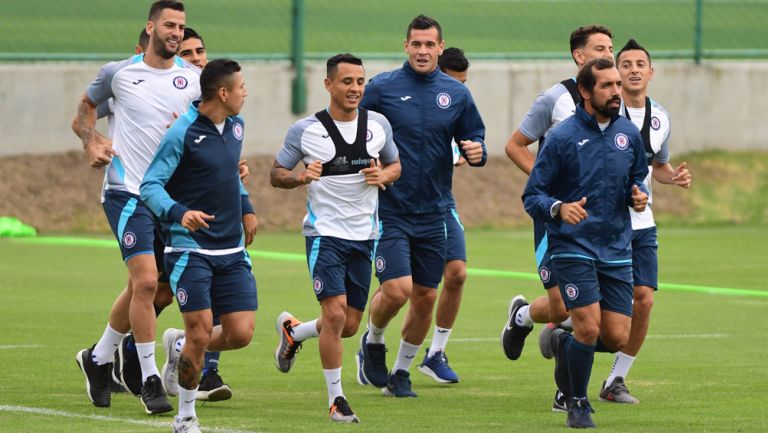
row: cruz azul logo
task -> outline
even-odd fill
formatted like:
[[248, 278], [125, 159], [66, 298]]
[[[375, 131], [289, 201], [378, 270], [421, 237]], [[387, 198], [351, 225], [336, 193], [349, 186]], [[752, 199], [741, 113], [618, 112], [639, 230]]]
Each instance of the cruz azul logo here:
[[622, 133], [617, 133], [614, 140], [616, 146], [619, 150], [623, 150], [627, 149], [629, 143], [629, 139], [626, 135]]
[[375, 261], [376, 271], [381, 272], [385, 269], [386, 265], [386, 263], [383, 257], [379, 256], [377, 256]]
[[186, 291], [182, 288], [178, 288], [177, 291], [176, 296], [178, 303], [180, 306], [184, 306], [187, 302], [188, 300], [188, 296]]
[[548, 268], [544, 266], [542, 266], [539, 270], [539, 275], [542, 282], [546, 283], [549, 281], [550, 277], [550, 272]]
[[188, 82], [186, 78], [182, 76], [175, 76], [173, 80], [173, 84], [176, 88], [181, 90], [186, 88], [188, 84]]
[[243, 128], [241, 124], [239, 123], [235, 123], [232, 130], [234, 135], [236, 139], [241, 140], [242, 140], [243, 136]]
[[436, 100], [438, 107], [442, 109], [446, 109], [450, 107], [451, 103], [451, 99], [450, 94], [442, 92], [444, 93], [439, 93], [436, 98]]
[[136, 242], [136, 237], [134, 233], [129, 231], [124, 234], [123, 239], [123, 246], [128, 249], [133, 248]]
[[574, 300], [578, 297], [579, 293], [578, 287], [574, 284], [570, 284], [566, 285], [565, 290], [566, 295], [570, 300]]
[[650, 125], [653, 130], [659, 130], [661, 126], [661, 122], [660, 122], [659, 118], [654, 116], [654, 117], [651, 118], [651, 125]]
[[322, 280], [318, 277], [315, 277], [313, 281], [313, 287], [314, 291], [316, 294], [320, 294], [322, 292], [323, 288], [323, 284]]

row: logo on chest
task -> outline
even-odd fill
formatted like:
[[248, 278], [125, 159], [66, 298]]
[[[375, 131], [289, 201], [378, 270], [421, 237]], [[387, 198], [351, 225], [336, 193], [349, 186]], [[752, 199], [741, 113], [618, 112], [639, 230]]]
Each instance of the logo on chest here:
[[439, 93], [436, 98], [436, 102], [439, 108], [444, 109], [448, 109], [451, 105], [451, 99], [450, 94], [442, 92], [444, 93]]
[[629, 144], [629, 140], [627, 136], [623, 133], [619, 133], [615, 135], [614, 142], [616, 147], [620, 150], [626, 150]]
[[239, 123], [235, 123], [232, 129], [233, 134], [236, 139], [241, 140], [242, 140], [243, 136], [243, 128], [241, 124]]
[[173, 84], [176, 88], [181, 90], [186, 88], [188, 85], [188, 81], [185, 77], [181, 76], [177, 76], [173, 78]]
[[370, 142], [373, 138], [373, 132], [369, 129], [367, 129], [366, 134], [366, 142]]
[[659, 118], [655, 116], [651, 118], [650, 125], [653, 130], [659, 130], [661, 126], [661, 123]]

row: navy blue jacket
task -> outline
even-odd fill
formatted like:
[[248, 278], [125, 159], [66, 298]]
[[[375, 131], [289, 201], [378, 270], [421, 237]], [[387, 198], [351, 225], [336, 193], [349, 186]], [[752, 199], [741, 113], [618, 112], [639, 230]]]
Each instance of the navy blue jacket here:
[[[244, 130], [242, 117], [236, 116], [226, 118], [223, 133], [219, 133], [212, 121], [198, 112], [197, 105], [200, 101], [194, 101], [187, 112], [177, 120], [165, 135], [146, 173], [140, 189], [142, 201], [161, 219], [166, 246], [185, 249], [227, 249], [243, 246], [242, 215], [253, 212], [248, 196], [239, 178], [238, 163], [240, 157]], [[190, 210], [197, 210], [216, 217], [208, 222], [209, 228], [190, 232], [180, 224], [183, 214]]]
[[382, 214], [416, 214], [443, 213], [450, 207], [453, 167], [451, 140], [471, 140], [483, 143], [483, 159], [477, 166], [485, 165], [487, 154], [484, 143], [485, 127], [478, 110], [467, 87], [438, 69], [428, 74], [416, 73], [406, 60], [402, 68], [379, 74], [368, 82], [361, 105], [368, 109], [381, 113], [389, 120], [400, 156], [401, 176], [394, 184], [379, 193], [379, 209]]
[[[632, 231], [628, 207], [632, 205], [631, 190], [635, 184], [647, 194], [643, 181], [648, 173], [643, 141], [637, 128], [624, 117], [614, 116], [605, 131], [601, 131], [595, 119], [584, 110], [583, 103], [576, 107], [576, 113], [550, 132], [537, 158], [522, 197], [526, 210], [534, 219], [546, 222], [552, 258], [562, 257], [581, 258], [611, 262], [631, 260], [631, 245]], [[585, 209], [589, 216], [579, 224], [571, 225], [553, 217], [550, 212], [557, 200], [566, 203], [579, 201], [583, 196], [587, 199]]]

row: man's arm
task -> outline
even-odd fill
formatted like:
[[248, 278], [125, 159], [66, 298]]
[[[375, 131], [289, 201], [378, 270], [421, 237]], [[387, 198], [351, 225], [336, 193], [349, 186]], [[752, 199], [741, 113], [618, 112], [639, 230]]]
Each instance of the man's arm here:
[[485, 134], [485, 125], [470, 93], [466, 89], [466, 102], [464, 110], [459, 119], [454, 138], [460, 146], [460, 151], [470, 166], [480, 167], [486, 165], [487, 159], [487, 150], [484, 142]]
[[672, 166], [669, 162], [663, 163], [654, 162], [653, 165], [654, 169], [652, 175], [654, 179], [663, 184], [673, 184], [685, 189], [689, 189], [692, 181], [692, 176], [687, 167], [687, 162], [684, 162], [674, 168]]
[[518, 129], [516, 129], [509, 138], [506, 145], [505, 150], [506, 155], [513, 161], [515, 165], [528, 175], [530, 174], [535, 162], [535, 157], [531, 151], [527, 147], [535, 141], [527, 137]]
[[98, 133], [95, 128], [97, 120], [97, 105], [92, 102], [86, 92], [82, 97], [78, 105], [76, 114], [71, 124], [72, 130], [81, 140], [90, 166], [96, 168], [100, 168], [110, 164], [112, 157], [117, 154], [112, 148], [112, 144], [111, 140]]
[[637, 129], [630, 137], [630, 141], [634, 148], [634, 159], [630, 167], [629, 178], [626, 187], [627, 192], [626, 197], [626, 204], [638, 212], [644, 211], [648, 196], [648, 191], [644, 183], [644, 181], [648, 174], [648, 169], [643, 141]]
[[322, 172], [322, 163], [318, 160], [314, 161], [306, 167], [304, 171], [297, 173], [283, 166], [276, 160], [274, 163], [270, 173], [270, 183], [274, 187], [289, 189], [305, 185], [315, 181], [319, 180]]
[[554, 221], [559, 218], [558, 203], [562, 208], [562, 202], [551, 195], [552, 187], [560, 171], [560, 164], [555, 143], [547, 143], [541, 151], [532, 169], [522, 197], [526, 212], [535, 220], [550, 222]]
[[146, 172], [140, 188], [141, 199], [159, 218], [181, 223], [184, 214], [191, 210], [173, 200], [165, 189], [166, 185], [175, 171], [183, 155], [184, 147], [183, 139], [185, 127], [177, 124], [168, 131], [161, 142], [155, 155]]

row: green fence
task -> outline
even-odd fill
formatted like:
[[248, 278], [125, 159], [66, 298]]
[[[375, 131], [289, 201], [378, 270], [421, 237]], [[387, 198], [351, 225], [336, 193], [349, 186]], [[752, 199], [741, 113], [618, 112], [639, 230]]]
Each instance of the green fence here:
[[[391, 59], [402, 58], [402, 42], [407, 24], [413, 16], [422, 13], [435, 17], [442, 23], [447, 44], [462, 47], [474, 59], [568, 59], [568, 34], [578, 26], [591, 23], [606, 24], [614, 29], [617, 47], [632, 36], [650, 49], [656, 58], [696, 59], [735, 58], [768, 58], [768, 0], [615, 0], [609, 1], [549, 0], [254, 0], [186, 0], [187, 24], [203, 34], [212, 56], [228, 55], [240, 59], [289, 59], [291, 51], [292, 6], [294, 2], [304, 3], [304, 32], [305, 58], [326, 58], [330, 53], [352, 52], [368, 59], [376, 58]], [[138, 32], [145, 22], [150, 0], [1, 0], [0, 5], [0, 60], [99, 60], [123, 58], [132, 51]]]

